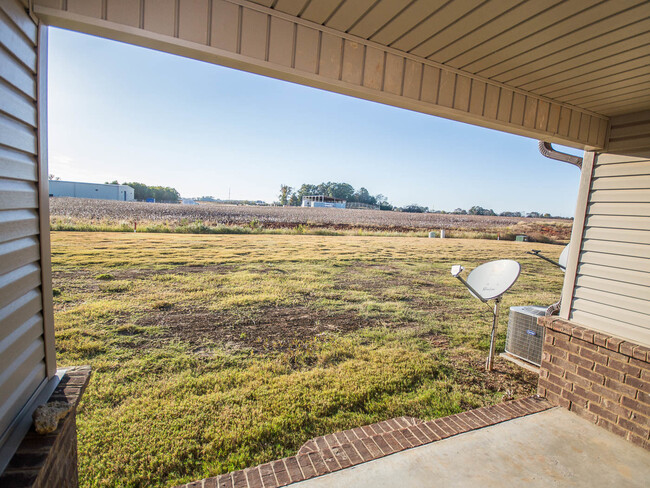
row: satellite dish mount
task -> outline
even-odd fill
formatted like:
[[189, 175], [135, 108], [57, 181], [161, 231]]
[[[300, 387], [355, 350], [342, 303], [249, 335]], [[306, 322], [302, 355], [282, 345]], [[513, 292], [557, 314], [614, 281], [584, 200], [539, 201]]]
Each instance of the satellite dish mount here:
[[[463, 279], [460, 275], [464, 269], [461, 265], [452, 266], [451, 270], [451, 274], [464, 284], [469, 290], [471, 294], [487, 305], [493, 313], [493, 320], [490, 338], [490, 343], [489, 354], [486, 363], [486, 371], [492, 371], [493, 367], [496, 334], [498, 322], [499, 305], [503, 294], [511, 288], [518, 278], [520, 273], [521, 268], [518, 262], [511, 260], [498, 260], [482, 264], [475, 269], [468, 275], [467, 280]], [[491, 307], [488, 303], [489, 300], [494, 300], [494, 307]]]

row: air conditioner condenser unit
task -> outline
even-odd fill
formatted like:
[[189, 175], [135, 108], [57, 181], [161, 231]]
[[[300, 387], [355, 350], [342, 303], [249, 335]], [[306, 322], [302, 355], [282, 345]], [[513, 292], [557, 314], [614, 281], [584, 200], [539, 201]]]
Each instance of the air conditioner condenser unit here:
[[540, 367], [542, 358], [542, 350], [544, 339], [544, 327], [536, 325], [538, 317], [545, 315], [547, 307], [537, 306], [523, 306], [511, 307], [510, 310], [505, 349], [506, 353], [524, 360]]

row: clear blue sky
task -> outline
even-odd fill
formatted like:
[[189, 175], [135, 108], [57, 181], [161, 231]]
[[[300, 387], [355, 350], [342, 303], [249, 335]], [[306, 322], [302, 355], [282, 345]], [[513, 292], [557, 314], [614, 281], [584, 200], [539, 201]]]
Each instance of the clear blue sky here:
[[230, 187], [232, 198], [276, 201], [280, 184], [296, 185], [326, 181], [343, 181], [387, 196], [396, 205], [415, 203], [445, 210], [479, 205], [500, 212], [506, 210], [537, 211], [566, 216], [573, 216], [580, 172], [571, 165], [546, 159], [537, 152], [537, 141], [357, 99], [103, 39], [51, 28], [49, 50], [49, 171], [64, 180], [99, 182], [117, 180], [176, 187], [184, 197], [208, 195], [226, 199]]

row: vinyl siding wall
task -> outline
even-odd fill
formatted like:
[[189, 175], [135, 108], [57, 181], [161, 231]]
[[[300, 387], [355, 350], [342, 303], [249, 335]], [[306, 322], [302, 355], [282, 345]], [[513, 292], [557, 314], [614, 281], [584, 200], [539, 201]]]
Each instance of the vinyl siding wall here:
[[[54, 372], [51, 302], [51, 285], [48, 271], [44, 272], [41, 261], [45, 257], [45, 268], [49, 269], [49, 237], [40, 238], [42, 230], [47, 228], [47, 223], [38, 218], [48, 219], [47, 202], [39, 200], [39, 186], [46, 169], [38, 158], [38, 151], [43, 142], [38, 136], [39, 108], [37, 102], [41, 88], [36, 74], [42, 61], [39, 57], [37, 46], [39, 35], [38, 28], [28, 13], [25, 4], [18, 0], [1, 0], [0, 5], [0, 448], [6, 439], [17, 416], [30, 399]], [[44, 297], [49, 293], [46, 306], [44, 314]], [[43, 288], [44, 276], [49, 280]]]
[[603, 153], [596, 156], [587, 203], [585, 221], [569, 318], [577, 323], [650, 347], [650, 150], [647, 146], [650, 138], [650, 112], [645, 112], [612, 119], [610, 145], [618, 153]]

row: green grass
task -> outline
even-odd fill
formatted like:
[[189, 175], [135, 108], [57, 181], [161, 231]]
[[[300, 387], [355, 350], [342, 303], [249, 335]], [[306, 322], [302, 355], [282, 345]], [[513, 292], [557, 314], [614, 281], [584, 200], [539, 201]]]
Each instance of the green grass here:
[[[496, 371], [488, 376], [482, 369], [489, 341], [490, 311], [477, 301], [448, 273], [451, 265], [460, 262], [470, 269], [484, 261], [499, 258], [514, 258], [522, 263], [522, 276], [503, 301], [498, 347], [503, 349], [508, 306], [526, 304], [549, 304], [558, 299], [563, 275], [542, 261], [526, 254], [531, 244], [497, 241], [291, 235], [214, 235], [53, 232], [52, 239], [58, 365], [91, 364], [94, 372], [78, 414], [80, 479], [82, 486], [170, 486], [257, 464], [295, 453], [304, 442], [316, 436], [403, 415], [429, 419], [535, 392], [536, 377], [498, 359]], [[534, 244], [552, 257], [558, 257], [562, 247]]]

